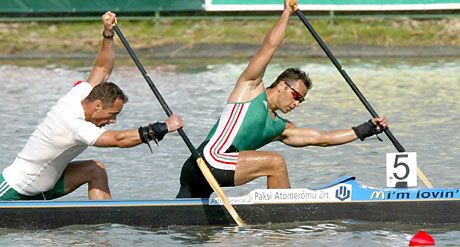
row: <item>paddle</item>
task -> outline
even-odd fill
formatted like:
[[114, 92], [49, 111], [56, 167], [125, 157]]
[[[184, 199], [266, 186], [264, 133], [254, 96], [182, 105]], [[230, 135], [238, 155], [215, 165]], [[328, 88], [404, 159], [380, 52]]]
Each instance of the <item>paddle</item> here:
[[[296, 3], [292, 0], [290, 0], [290, 5], [295, 11], [298, 16], [320, 46], [334, 65], [357, 96], [364, 105], [373, 118], [378, 117], [378, 115], [354, 83], [334, 56], [306, 18], [303, 13], [299, 10]], [[396, 139], [388, 128], [384, 128], [384, 132], [399, 152], [405, 152], [405, 150], [402, 146]], [[430, 182], [423, 172], [417, 166], [417, 174], [424, 183], [428, 188], [434, 188]]]
[[[197, 160], [198, 165], [205, 178], [221, 200], [228, 211], [236, 223], [240, 226], [246, 225], [240, 217], [225, 195], [218, 183], [210, 171], [205, 162], [201, 157], [187, 136], [182, 128], [177, 130], [191, 152], [193, 157]], [[172, 112], [168, 106], [141, 63], [121, 31], [117, 25], [115, 25], [114, 29], [124, 46], [142, 74], [151, 89], [161, 105], [167, 116], [171, 116]]]

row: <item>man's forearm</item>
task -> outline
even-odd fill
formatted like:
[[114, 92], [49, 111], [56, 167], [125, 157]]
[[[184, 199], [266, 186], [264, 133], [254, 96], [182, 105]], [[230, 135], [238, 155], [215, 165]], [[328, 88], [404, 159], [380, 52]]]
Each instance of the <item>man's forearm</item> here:
[[114, 13], [110, 12], [106, 12], [102, 17], [104, 26], [104, 30], [101, 34], [102, 41], [101, 48], [96, 58], [94, 66], [88, 79], [88, 82], [94, 87], [103, 82], [107, 81], [112, 71], [114, 65], [115, 55], [115, 47], [113, 39], [114, 35], [114, 31], [113, 26], [116, 22], [116, 17]]
[[[115, 47], [113, 39], [113, 36], [111, 38], [107, 38], [111, 36], [105, 36], [104, 37], [105, 33], [110, 31], [104, 30], [103, 34], [103, 39], [101, 48], [97, 56], [95, 63], [95, 67], [101, 68], [104, 74], [104, 80], [102, 81], [106, 81], [109, 77], [111, 73], [114, 66], [115, 56]], [[112, 35], [113, 35], [113, 31], [112, 30]]]
[[278, 47], [284, 39], [290, 15], [290, 11], [284, 10], [281, 16], [277, 22], [272, 28], [266, 36], [264, 40], [264, 44], [270, 45], [274, 47]]

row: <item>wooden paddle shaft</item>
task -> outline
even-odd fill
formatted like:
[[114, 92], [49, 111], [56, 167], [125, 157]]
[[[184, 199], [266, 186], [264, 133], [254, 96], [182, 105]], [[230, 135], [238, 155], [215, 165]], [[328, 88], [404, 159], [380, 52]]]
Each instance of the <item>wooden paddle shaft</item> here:
[[197, 163], [201, 171], [211, 187], [221, 200], [222, 200], [225, 207], [231, 215], [232, 217], [239, 226], [241, 226], [245, 225], [244, 221], [242, 220], [228, 199], [219, 185], [217, 181], [202, 158], [198, 158]]

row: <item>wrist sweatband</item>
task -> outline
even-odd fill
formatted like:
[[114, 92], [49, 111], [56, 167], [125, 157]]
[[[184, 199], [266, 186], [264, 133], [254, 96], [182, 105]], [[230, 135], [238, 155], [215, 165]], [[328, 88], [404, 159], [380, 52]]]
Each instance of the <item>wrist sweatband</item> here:
[[147, 144], [151, 152], [153, 153], [153, 151], [149, 143], [149, 141], [154, 141], [158, 146], [158, 141], [161, 141], [166, 134], [168, 133], [168, 129], [166, 123], [165, 123], [155, 122], [157, 123], [146, 125], [148, 126], [139, 127], [138, 131], [140, 138], [142, 142]]
[[113, 39], [114, 35], [114, 32], [112, 31], [107, 31], [108, 32], [110, 33], [107, 35], [106, 32], [106, 30], [105, 29], [102, 33], [102, 35], [105, 39], [109, 39], [109, 40]]
[[371, 120], [368, 121], [355, 127], [352, 127], [353, 130], [357, 136], [361, 141], [364, 141], [364, 139], [373, 135], [378, 134], [382, 132], [382, 130], [377, 128], [377, 127]]
[[139, 133], [140, 138], [143, 143], [147, 143], [152, 140], [156, 141], [154, 142], [161, 141], [168, 132], [168, 129], [166, 123], [163, 123], [157, 122], [143, 127], [139, 127], [138, 131]]

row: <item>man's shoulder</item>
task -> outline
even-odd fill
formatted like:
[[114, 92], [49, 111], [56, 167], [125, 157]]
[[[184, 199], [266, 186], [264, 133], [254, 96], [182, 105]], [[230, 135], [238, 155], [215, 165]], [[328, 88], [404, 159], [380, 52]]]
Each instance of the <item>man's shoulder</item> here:
[[86, 97], [91, 91], [92, 90], [92, 86], [87, 82], [83, 81], [78, 81], [74, 83], [71, 89], [67, 93], [64, 97], [78, 97], [78, 99], [82, 99]]
[[80, 80], [76, 82], [72, 85], [72, 89], [79, 88], [88, 88], [92, 89], [92, 87], [90, 83], [85, 81]]
[[84, 118], [83, 106], [81, 105], [81, 101], [88, 95], [92, 88], [87, 82], [81, 81], [77, 81], [73, 86], [70, 91], [68, 91], [65, 95], [61, 97], [58, 101], [53, 107], [49, 113], [50, 114], [55, 116], [63, 121], [74, 121], [75, 119]]

